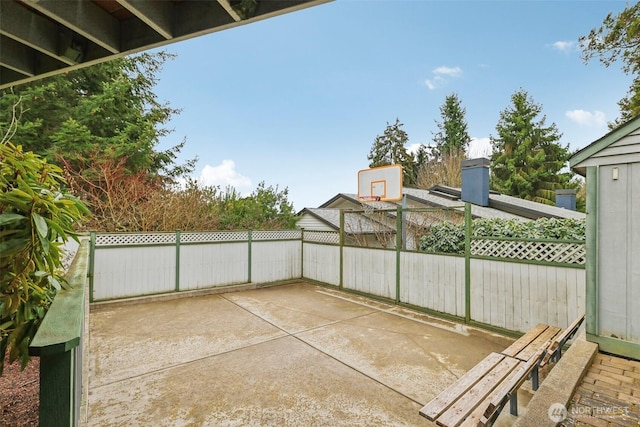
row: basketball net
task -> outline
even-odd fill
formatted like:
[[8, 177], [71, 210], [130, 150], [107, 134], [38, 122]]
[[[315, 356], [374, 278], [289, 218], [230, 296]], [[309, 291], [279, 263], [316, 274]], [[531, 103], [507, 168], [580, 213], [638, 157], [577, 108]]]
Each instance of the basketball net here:
[[372, 215], [375, 209], [374, 202], [380, 201], [380, 197], [378, 196], [361, 196], [360, 198], [360, 202], [363, 208], [364, 213], [367, 217], [368, 216]]

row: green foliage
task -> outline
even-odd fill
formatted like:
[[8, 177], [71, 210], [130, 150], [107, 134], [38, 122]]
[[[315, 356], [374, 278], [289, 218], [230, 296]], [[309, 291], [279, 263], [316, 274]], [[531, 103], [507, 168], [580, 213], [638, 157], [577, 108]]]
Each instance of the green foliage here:
[[296, 217], [292, 205], [288, 200], [288, 188], [279, 191], [277, 186], [266, 187], [265, 182], [260, 182], [254, 192], [249, 197], [242, 197], [232, 188], [227, 188], [226, 192], [219, 198], [219, 205], [217, 211], [221, 229], [291, 229], [295, 228]]
[[413, 186], [416, 181], [416, 171], [414, 158], [407, 150], [405, 145], [408, 141], [408, 135], [402, 128], [403, 124], [396, 118], [396, 122], [392, 125], [388, 123], [386, 128], [382, 136], [378, 135], [375, 139], [368, 156], [369, 164], [369, 168], [398, 164], [402, 166], [403, 170], [403, 186]]
[[609, 125], [612, 129], [640, 114], [640, 2], [628, 6], [616, 16], [610, 13], [606, 16], [601, 26], [590, 31], [588, 35], [579, 37], [579, 42], [582, 48], [582, 57], [585, 63], [597, 57], [604, 66], [608, 67], [618, 61], [622, 61], [622, 71], [635, 77], [625, 97], [618, 104], [620, 108], [621, 116], [619, 120]]
[[467, 110], [462, 106], [461, 101], [455, 92], [445, 98], [445, 102], [440, 108], [442, 122], [436, 122], [439, 130], [434, 136], [433, 140], [435, 145], [433, 152], [436, 158], [448, 155], [452, 153], [466, 152], [471, 138], [468, 132], [468, 127], [465, 116]]
[[[133, 173], [143, 170], [151, 174], [163, 175], [171, 178], [193, 169], [195, 160], [191, 160], [176, 171], [174, 163], [184, 142], [166, 151], [154, 150], [160, 139], [171, 131], [163, 127], [179, 111], [159, 102], [153, 91], [159, 73], [165, 61], [173, 57], [163, 51], [155, 54], [146, 53], [113, 60], [52, 77], [0, 93], [0, 127], [4, 127], [17, 116], [18, 122], [12, 142], [46, 157], [50, 162], [59, 163], [59, 158], [63, 157], [67, 163], [74, 164], [98, 153], [100, 158], [127, 159], [127, 168]], [[19, 105], [19, 110], [11, 111], [13, 105]]]
[[419, 250], [427, 252], [458, 253], [464, 253], [465, 241], [465, 234], [464, 225], [456, 224], [446, 221], [440, 224], [432, 225], [428, 233], [420, 239]]
[[[586, 225], [584, 220], [546, 218], [542, 218], [534, 221], [506, 220], [502, 219], [474, 219], [472, 226], [472, 237], [497, 237], [531, 239], [570, 240], [585, 241], [586, 231]], [[447, 222], [440, 224], [433, 225], [427, 234], [421, 238], [419, 247], [420, 251], [464, 254], [465, 227], [464, 223], [454, 224]]]
[[23, 152], [22, 147], [7, 143], [0, 145], [0, 375], [2, 374], [5, 352], [10, 347], [9, 362], [20, 359], [23, 369], [29, 361], [28, 347], [51, 302], [56, 291], [65, 285], [61, 275], [63, 242], [71, 238], [77, 239], [75, 232], [76, 223], [90, 213], [77, 198], [60, 191], [66, 184], [62, 177], [60, 168], [47, 162], [31, 152]]
[[560, 172], [566, 165], [570, 154], [567, 146], [562, 146], [557, 142], [562, 138], [555, 124], [545, 126], [546, 117], [538, 118], [542, 110], [541, 106], [535, 103], [522, 88], [511, 96], [512, 105], [500, 113], [500, 119], [496, 127], [497, 137], [491, 137], [492, 151], [492, 187], [497, 190], [506, 194], [528, 200], [551, 205], [555, 205], [555, 189], [573, 188], [577, 185], [571, 182], [572, 172]]

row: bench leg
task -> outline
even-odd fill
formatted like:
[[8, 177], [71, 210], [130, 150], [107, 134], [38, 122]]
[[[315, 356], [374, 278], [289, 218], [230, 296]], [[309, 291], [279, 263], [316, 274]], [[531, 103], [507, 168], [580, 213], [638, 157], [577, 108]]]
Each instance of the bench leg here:
[[539, 386], [539, 377], [538, 366], [537, 366], [531, 371], [532, 389], [536, 392]]
[[518, 407], [517, 390], [515, 390], [511, 396], [510, 399], [510, 411], [511, 415], [518, 416]]

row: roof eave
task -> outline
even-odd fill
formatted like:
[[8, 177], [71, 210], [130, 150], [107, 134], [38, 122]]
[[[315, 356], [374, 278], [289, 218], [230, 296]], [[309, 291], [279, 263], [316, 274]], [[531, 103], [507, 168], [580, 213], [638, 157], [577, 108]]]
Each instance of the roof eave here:
[[569, 165], [571, 169], [582, 176], [586, 176], [586, 168], [580, 164], [583, 162], [605, 148], [640, 128], [640, 116], [639, 116], [618, 127], [592, 143], [575, 153], [569, 160]]

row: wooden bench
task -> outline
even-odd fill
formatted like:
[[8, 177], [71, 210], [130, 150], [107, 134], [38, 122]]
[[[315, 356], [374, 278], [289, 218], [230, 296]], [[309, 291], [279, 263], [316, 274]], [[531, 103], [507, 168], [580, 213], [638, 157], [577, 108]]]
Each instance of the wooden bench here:
[[[524, 361], [528, 360], [541, 346], [545, 346], [549, 343], [547, 352], [540, 365], [541, 366], [551, 362], [556, 362], [560, 359], [562, 349], [568, 340], [574, 336], [585, 318], [585, 314], [583, 312], [570, 326], [563, 330], [561, 328], [541, 323], [529, 331], [500, 353]], [[536, 368], [532, 373], [532, 388], [534, 391], [538, 389], [539, 383], [538, 369]]]
[[556, 362], [561, 356], [562, 348], [577, 332], [585, 317], [584, 313], [565, 329], [540, 323], [500, 353], [491, 353], [463, 376], [424, 406], [419, 414], [443, 427], [458, 426], [489, 426], [493, 424], [507, 402], [510, 402], [510, 413], [517, 417], [517, 392], [527, 378], [531, 378], [533, 391], [537, 390], [539, 385], [538, 369], [543, 363]]
[[531, 355], [530, 360], [524, 361], [495, 352], [490, 354], [473, 368], [424, 406], [419, 412], [419, 414], [443, 427], [458, 426], [492, 425], [495, 420], [505, 405], [509, 400], [511, 413], [517, 416], [517, 391], [531, 373], [540, 363], [546, 351], [542, 346], [538, 351]]

